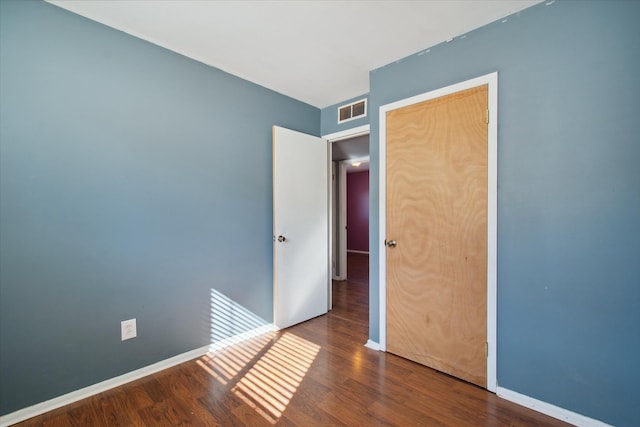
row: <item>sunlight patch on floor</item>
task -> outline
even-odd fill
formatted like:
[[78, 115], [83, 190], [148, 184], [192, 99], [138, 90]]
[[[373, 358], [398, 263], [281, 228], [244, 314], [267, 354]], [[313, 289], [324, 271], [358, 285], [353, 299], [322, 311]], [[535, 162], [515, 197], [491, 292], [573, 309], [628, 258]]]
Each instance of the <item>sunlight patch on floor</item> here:
[[240, 380], [232, 391], [239, 397], [263, 415], [267, 420], [275, 423], [281, 416], [314, 360], [320, 349], [317, 345], [289, 333], [284, 333]]
[[198, 361], [197, 364], [223, 385], [227, 385], [234, 394], [269, 422], [274, 424], [281, 417], [319, 352], [319, 346], [290, 333], [286, 332], [278, 337], [274, 338], [275, 333], [268, 333], [263, 335], [209, 354]]
[[319, 346], [288, 332], [280, 333], [276, 332], [272, 325], [215, 289], [211, 289], [211, 305], [210, 316], [211, 344], [209, 353], [196, 362], [199, 366], [270, 423], [276, 423], [282, 415], [320, 350]]

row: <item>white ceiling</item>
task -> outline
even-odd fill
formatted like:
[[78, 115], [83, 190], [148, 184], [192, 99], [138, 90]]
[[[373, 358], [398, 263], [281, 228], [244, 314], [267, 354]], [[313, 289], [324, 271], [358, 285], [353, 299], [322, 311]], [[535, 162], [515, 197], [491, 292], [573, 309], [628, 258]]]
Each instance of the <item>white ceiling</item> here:
[[332, 161], [339, 161], [349, 159], [363, 158], [369, 156], [369, 134], [338, 141], [332, 143]]
[[86, 1], [48, 0], [53, 4], [176, 52], [320, 108], [369, 92], [369, 71], [463, 34], [540, 2], [540, 0], [437, 0], [413, 1], [266, 1], [129, 0], [125, 1], [101, 0]]

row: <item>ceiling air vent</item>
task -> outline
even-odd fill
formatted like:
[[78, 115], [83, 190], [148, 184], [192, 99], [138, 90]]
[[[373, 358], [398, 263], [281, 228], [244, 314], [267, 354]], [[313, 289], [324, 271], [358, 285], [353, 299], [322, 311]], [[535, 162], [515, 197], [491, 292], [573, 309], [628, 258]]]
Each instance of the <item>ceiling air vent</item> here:
[[338, 123], [341, 123], [359, 118], [366, 116], [366, 98], [361, 100], [353, 102], [353, 103], [339, 107], [338, 112]]

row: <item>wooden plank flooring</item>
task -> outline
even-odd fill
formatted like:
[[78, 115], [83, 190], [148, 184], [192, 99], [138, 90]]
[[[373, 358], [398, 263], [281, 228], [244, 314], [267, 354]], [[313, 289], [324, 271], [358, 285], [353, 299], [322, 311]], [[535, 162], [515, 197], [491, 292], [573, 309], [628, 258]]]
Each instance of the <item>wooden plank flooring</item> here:
[[219, 351], [23, 422], [19, 426], [51, 427], [56, 426], [313, 426], [319, 425], [346, 426], [564, 426], [564, 423], [506, 401], [482, 389], [399, 357], [365, 348], [368, 332], [368, 284], [346, 281], [334, 283], [334, 308], [330, 313], [280, 332], [268, 334]]

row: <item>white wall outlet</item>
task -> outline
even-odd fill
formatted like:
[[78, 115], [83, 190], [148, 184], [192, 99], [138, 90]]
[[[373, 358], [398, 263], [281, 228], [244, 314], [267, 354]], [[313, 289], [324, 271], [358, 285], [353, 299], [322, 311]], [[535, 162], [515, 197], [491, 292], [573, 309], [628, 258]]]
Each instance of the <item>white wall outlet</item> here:
[[134, 338], [137, 336], [137, 329], [136, 320], [134, 317], [133, 319], [127, 320], [121, 322], [121, 339], [122, 341]]

